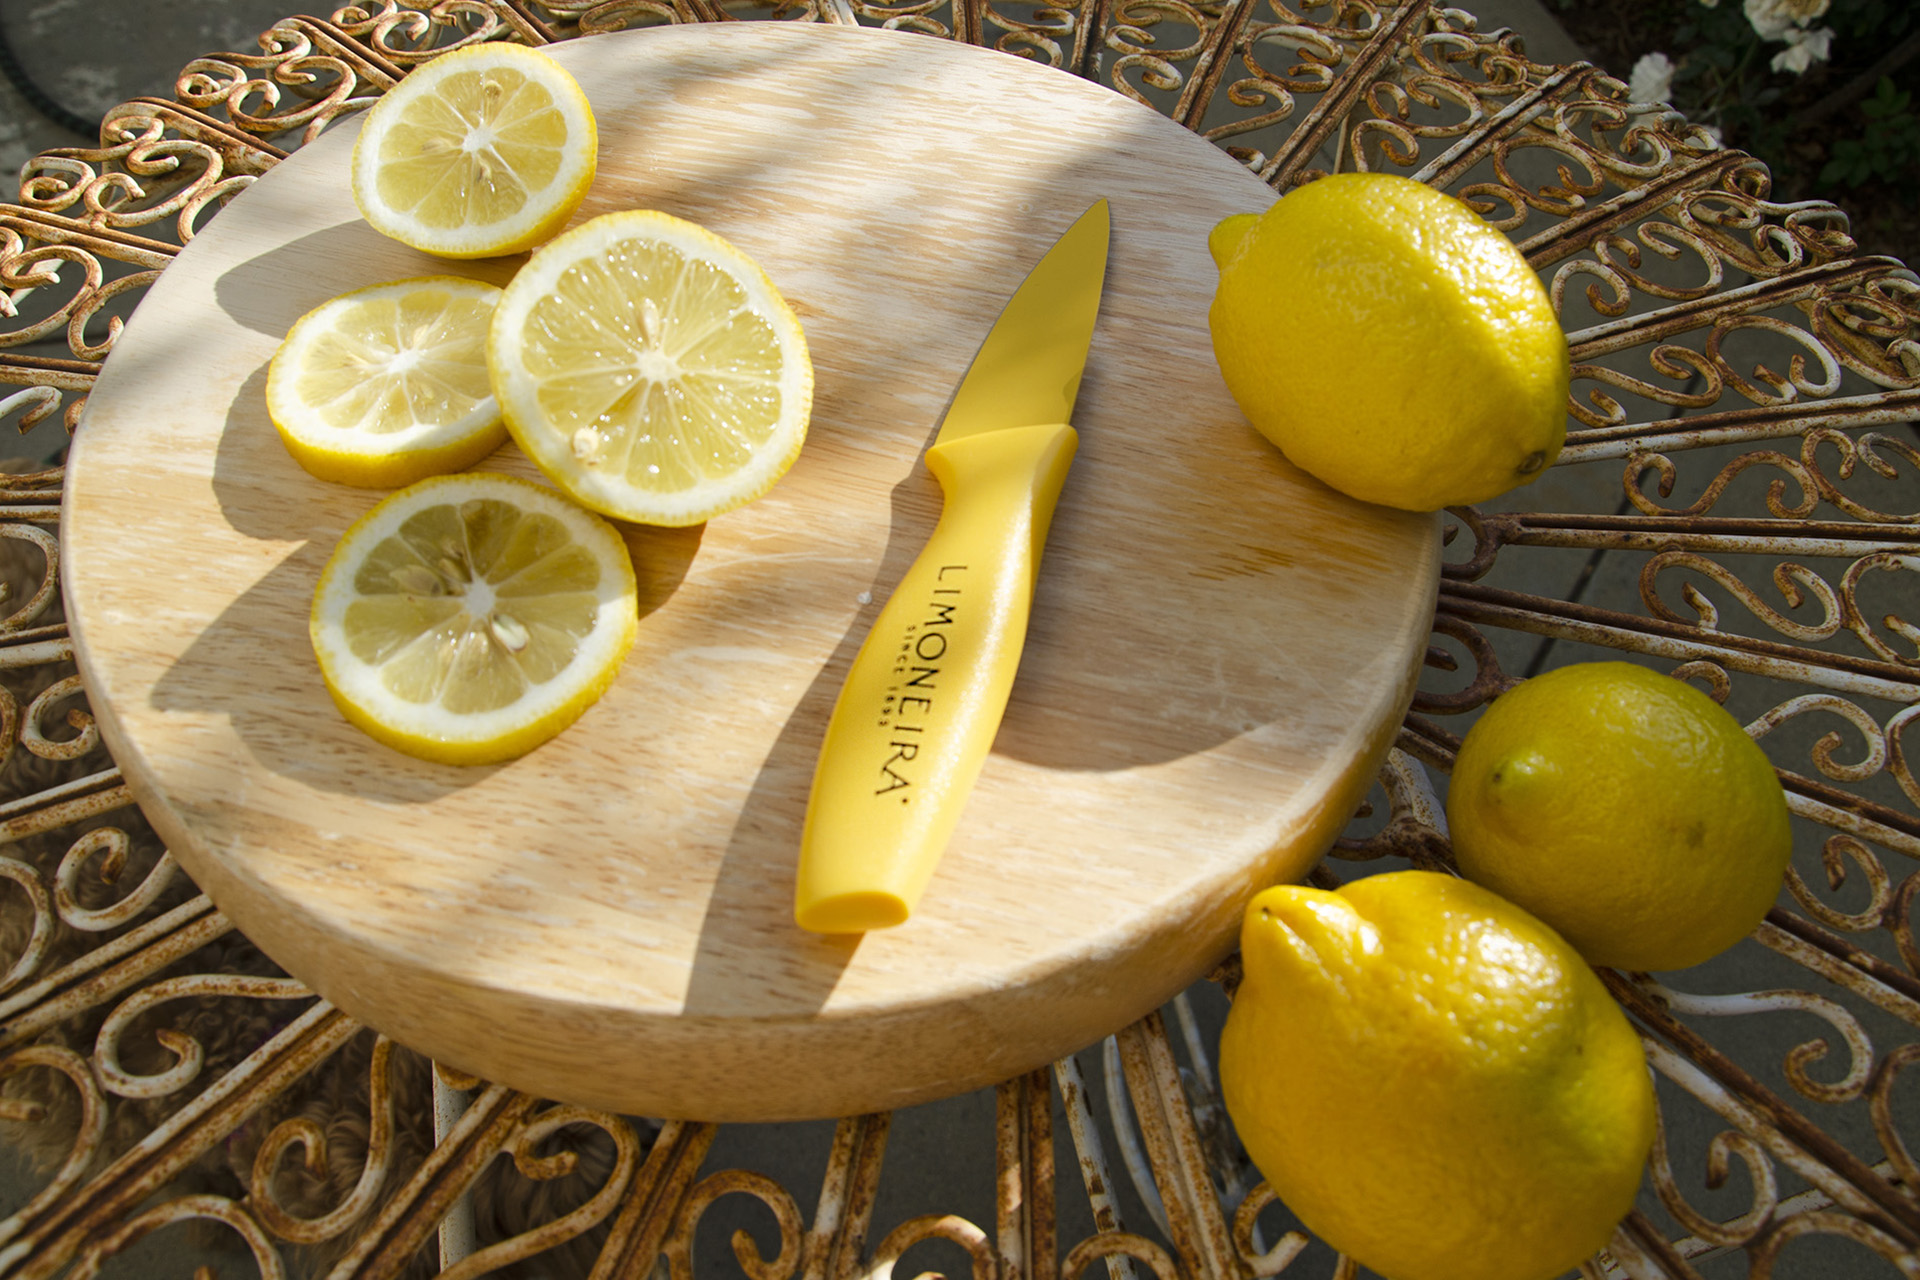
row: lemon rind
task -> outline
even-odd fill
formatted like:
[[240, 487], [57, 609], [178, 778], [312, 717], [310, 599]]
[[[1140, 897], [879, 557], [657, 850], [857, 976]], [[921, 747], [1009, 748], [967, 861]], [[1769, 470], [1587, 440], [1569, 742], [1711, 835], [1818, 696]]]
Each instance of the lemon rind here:
[[509, 437], [496, 412], [480, 429], [465, 437], [440, 446], [409, 449], [403, 453], [380, 455], [322, 448], [289, 438], [282, 429], [282, 441], [301, 468], [317, 479], [357, 488], [398, 489], [426, 478], [466, 470], [493, 454]]

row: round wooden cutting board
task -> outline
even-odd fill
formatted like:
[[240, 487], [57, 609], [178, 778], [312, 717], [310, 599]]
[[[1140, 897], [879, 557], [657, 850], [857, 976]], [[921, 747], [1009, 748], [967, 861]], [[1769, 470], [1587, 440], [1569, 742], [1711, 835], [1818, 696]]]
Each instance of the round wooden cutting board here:
[[[300, 151], [236, 199], [159, 279], [118, 341], [76, 437], [64, 507], [67, 600], [92, 708], [142, 804], [185, 868], [272, 958], [352, 1015], [447, 1064], [542, 1095], [639, 1114], [733, 1121], [815, 1117], [891, 1108], [992, 1083], [1075, 1050], [1159, 1005], [1230, 950], [1249, 893], [1310, 867], [1345, 823], [1388, 749], [1427, 639], [1438, 571], [1438, 520], [1349, 502], [1294, 470], [1244, 422], [1215, 370], [1206, 323], [1215, 275], [1204, 240], [1218, 218], [1268, 205], [1273, 193], [1226, 155], [1135, 101], [1024, 59], [906, 33], [745, 23], [649, 29], [555, 46], [593, 101], [601, 130], [600, 174], [579, 216], [650, 206], [707, 224], [761, 263], [803, 320], [818, 374], [810, 437], [796, 467], [762, 500], [691, 530], [624, 528], [641, 585], [639, 639], [610, 692], [573, 727], [520, 761], [472, 770], [426, 764], [381, 748], [342, 721], [321, 683], [305, 631], [312, 591], [337, 538], [382, 495], [312, 480], [282, 449], [263, 408], [265, 367], [293, 320], [331, 295], [381, 281], [448, 271], [504, 283], [521, 260], [443, 263], [379, 237], [356, 215], [347, 184], [351, 121]], [[919, 911], [905, 927], [853, 938], [809, 936], [791, 923], [796, 853], [815, 756], [842, 678], [873, 618], [935, 524], [941, 498], [920, 457], [979, 344], [1026, 271], [1091, 202], [1106, 196], [1114, 222], [1107, 289], [1075, 418], [1082, 442], [1047, 544], [1025, 657], [993, 752]], [[482, 466], [539, 478], [510, 444]]]

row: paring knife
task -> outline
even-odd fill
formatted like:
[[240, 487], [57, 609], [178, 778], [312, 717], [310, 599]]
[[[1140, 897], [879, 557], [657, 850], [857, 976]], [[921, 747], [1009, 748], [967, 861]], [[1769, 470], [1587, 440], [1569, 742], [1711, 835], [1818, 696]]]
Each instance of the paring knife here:
[[926, 461], [945, 494], [942, 514], [927, 544], [892, 594], [855, 659], [830, 720], [813, 781], [800, 855], [795, 914], [801, 928], [824, 933], [860, 932], [905, 922], [934, 870], [998, 729], [1019, 662], [1044, 541], [1077, 441], [1070, 418], [1095, 325], [1109, 248], [1109, 210], [1103, 199], [1082, 215], [1038, 263], [1005, 306], [958, 389]]

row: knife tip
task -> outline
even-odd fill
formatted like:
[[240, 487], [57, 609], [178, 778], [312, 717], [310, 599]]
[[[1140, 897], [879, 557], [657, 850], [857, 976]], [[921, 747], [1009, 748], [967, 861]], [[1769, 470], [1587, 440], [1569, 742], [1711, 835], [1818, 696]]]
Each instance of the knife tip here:
[[1110, 233], [1111, 225], [1110, 205], [1107, 197], [1100, 197], [1076, 220], [1075, 228], [1083, 224], [1095, 224], [1104, 232]]

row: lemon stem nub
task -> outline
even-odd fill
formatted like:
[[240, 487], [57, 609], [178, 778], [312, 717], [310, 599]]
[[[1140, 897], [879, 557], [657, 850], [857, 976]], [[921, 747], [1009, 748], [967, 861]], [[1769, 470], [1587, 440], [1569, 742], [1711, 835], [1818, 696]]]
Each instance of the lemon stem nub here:
[[1217, 268], [1223, 268], [1237, 251], [1258, 220], [1257, 215], [1245, 213], [1230, 216], [1216, 225], [1208, 235], [1208, 248]]

